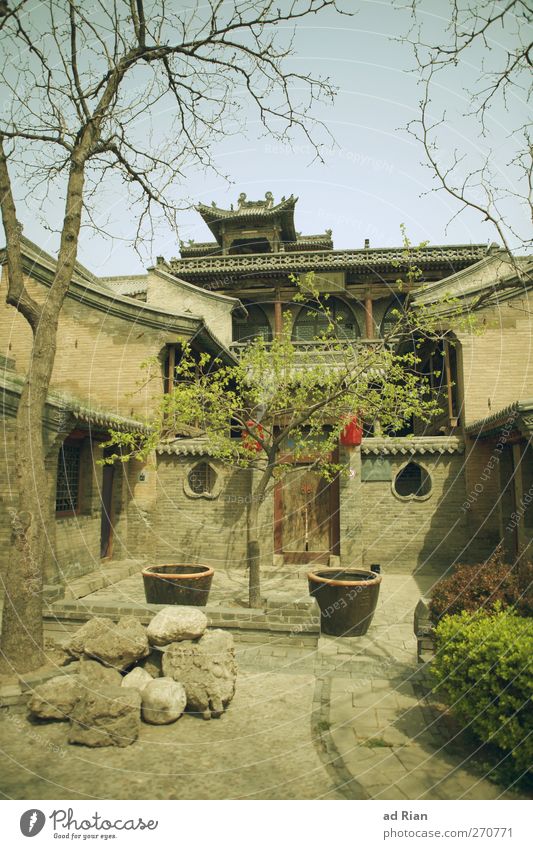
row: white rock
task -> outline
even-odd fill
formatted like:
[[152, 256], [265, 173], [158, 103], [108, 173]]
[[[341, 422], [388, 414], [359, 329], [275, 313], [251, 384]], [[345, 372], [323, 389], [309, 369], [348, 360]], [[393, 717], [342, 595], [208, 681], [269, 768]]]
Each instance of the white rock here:
[[182, 714], [185, 708], [187, 700], [185, 689], [182, 684], [171, 679], [163, 677], [154, 679], [145, 686], [141, 692], [142, 706], [142, 719], [151, 724], [168, 724], [177, 720]]
[[203, 635], [207, 627], [208, 621], [206, 616], [199, 608], [182, 606], [168, 606], [157, 613], [148, 626], [147, 631], [148, 640], [152, 645], [161, 646], [177, 641], [198, 639]]
[[164, 675], [180, 682], [185, 687], [188, 709], [201, 714], [206, 719], [221, 716], [227, 706], [234, 696], [236, 684], [237, 668], [235, 661], [234, 642], [232, 633], [217, 629], [207, 632], [198, 642], [183, 642], [170, 644], [164, 654], [162, 662]]
[[135, 667], [133, 670], [123, 677], [121, 684], [122, 687], [137, 689], [137, 690], [142, 691], [145, 686], [154, 679], [152, 677], [146, 670], [140, 667]]

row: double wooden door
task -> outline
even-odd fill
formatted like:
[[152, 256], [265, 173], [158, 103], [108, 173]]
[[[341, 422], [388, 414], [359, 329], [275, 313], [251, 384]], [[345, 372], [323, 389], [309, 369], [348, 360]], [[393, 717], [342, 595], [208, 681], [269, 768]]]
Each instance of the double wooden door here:
[[283, 555], [285, 563], [315, 563], [327, 564], [330, 554], [339, 554], [339, 495], [338, 478], [329, 483], [315, 470], [304, 464], [295, 464], [285, 476], [283, 481], [277, 485], [275, 495], [275, 552]]

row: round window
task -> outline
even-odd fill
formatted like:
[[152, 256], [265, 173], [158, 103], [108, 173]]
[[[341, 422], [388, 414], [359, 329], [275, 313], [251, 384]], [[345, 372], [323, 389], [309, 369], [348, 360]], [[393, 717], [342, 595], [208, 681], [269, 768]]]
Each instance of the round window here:
[[394, 479], [393, 490], [396, 495], [402, 498], [425, 498], [430, 495], [432, 486], [431, 478], [427, 470], [415, 462], [410, 462], [401, 468]]

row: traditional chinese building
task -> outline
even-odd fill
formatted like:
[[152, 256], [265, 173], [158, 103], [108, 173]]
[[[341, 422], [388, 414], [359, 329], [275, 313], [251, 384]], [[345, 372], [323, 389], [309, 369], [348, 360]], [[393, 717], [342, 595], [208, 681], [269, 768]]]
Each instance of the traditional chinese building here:
[[[449, 292], [477, 310], [486, 331], [474, 336], [450, 327], [454, 343], [428, 352], [425, 367], [441, 403], [441, 415], [426, 430], [409, 435], [384, 436], [369, 423], [360, 446], [338, 448], [348, 473], [330, 486], [304, 467], [263, 505], [263, 570], [296, 569], [313, 561], [382, 566], [385, 570], [410, 572], [428, 564], [443, 572], [456, 561], [483, 558], [500, 538], [505, 540], [510, 554], [531, 541], [533, 489], [533, 362], [530, 260], [510, 260], [494, 245], [446, 245], [417, 248], [416, 263], [423, 273], [400, 291], [397, 280], [406, 277], [410, 260], [404, 247], [374, 248], [365, 239], [363, 247], [335, 250], [331, 232], [305, 236], [295, 230], [296, 197], [275, 201], [269, 192], [262, 201], [250, 201], [241, 193], [235, 209], [199, 204], [197, 210], [211, 234], [211, 241], [181, 244], [179, 258], [159, 259], [144, 275], [98, 278], [78, 264], [61, 316], [58, 349], [45, 420], [50, 490], [42, 495], [50, 538], [45, 572], [50, 593], [90, 575], [128, 562], [135, 571], [141, 562], [206, 562], [218, 569], [245, 571], [247, 504], [251, 471], [233, 469], [212, 458], [200, 433], [184, 434], [160, 446], [152, 464], [98, 465], [109, 429], [141, 429], [167, 385], [179, 345], [184, 341], [233, 363], [248, 340], [260, 334], [267, 342], [281, 332], [283, 312], [290, 311], [293, 343], [321, 352], [315, 341], [324, 319], [307, 305], [293, 303], [297, 277], [312, 272], [328, 303], [340, 340], [349, 345], [364, 345], [384, 334], [390, 311], [406, 294], [438, 311]], [[14, 501], [12, 459], [16, 431], [14, 417], [30, 351], [31, 333], [20, 316], [4, 303], [0, 313], [0, 339], [3, 428], [1, 549], [8, 558], [10, 533], [9, 507]], [[33, 297], [44, 298], [56, 260], [24, 239], [26, 282]], [[152, 358], [160, 373], [147, 382], [141, 365]]]

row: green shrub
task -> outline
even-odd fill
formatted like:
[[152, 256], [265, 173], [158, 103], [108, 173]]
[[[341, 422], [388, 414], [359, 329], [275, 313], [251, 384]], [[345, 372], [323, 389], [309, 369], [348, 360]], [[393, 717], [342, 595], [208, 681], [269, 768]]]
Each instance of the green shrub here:
[[513, 607], [520, 616], [533, 616], [533, 565], [522, 557], [512, 566], [504, 561], [503, 547], [498, 546], [491, 557], [484, 563], [473, 565], [458, 564], [451, 575], [438, 582], [433, 590], [429, 607], [432, 620], [437, 623], [444, 615], [451, 615], [459, 613], [463, 610], [473, 612], [481, 608], [491, 612], [498, 603], [505, 607]]
[[455, 716], [483, 742], [492, 743], [507, 753], [512, 751], [512, 757], [517, 773], [533, 769], [533, 619], [521, 618], [511, 611], [497, 610], [490, 615], [480, 610], [473, 615], [466, 612], [442, 619], [436, 629], [436, 653], [432, 668], [437, 690], [443, 693]]

